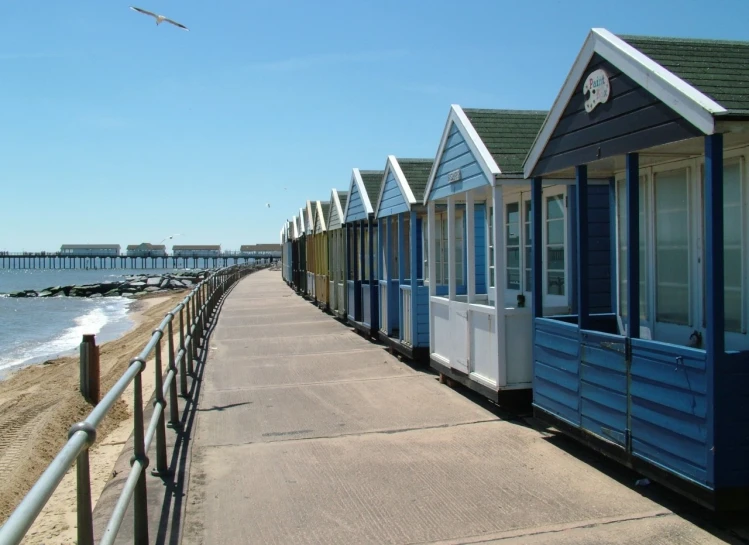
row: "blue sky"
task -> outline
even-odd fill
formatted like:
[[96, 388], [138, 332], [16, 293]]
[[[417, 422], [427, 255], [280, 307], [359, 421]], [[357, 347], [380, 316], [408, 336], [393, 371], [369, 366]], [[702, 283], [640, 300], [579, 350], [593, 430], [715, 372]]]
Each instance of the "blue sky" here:
[[[332, 187], [347, 189], [352, 168], [383, 169], [388, 154], [404, 157], [434, 157], [451, 102], [467, 107], [549, 109], [590, 28], [601, 26], [618, 33], [733, 39], [746, 39], [749, 2], [680, 0], [615, 2], [427, 0], [333, 1], [248, 1], [198, 2], [191, 0], [28, 1], [5, 0], [0, 7], [0, 200], [0, 250], [54, 250], [64, 243], [121, 243], [158, 242], [169, 234], [180, 233], [174, 244], [221, 244], [228, 250], [245, 243], [277, 242], [281, 225], [309, 199], [328, 199]], [[163, 14], [189, 26], [189, 33], [129, 10], [131, 4]]]

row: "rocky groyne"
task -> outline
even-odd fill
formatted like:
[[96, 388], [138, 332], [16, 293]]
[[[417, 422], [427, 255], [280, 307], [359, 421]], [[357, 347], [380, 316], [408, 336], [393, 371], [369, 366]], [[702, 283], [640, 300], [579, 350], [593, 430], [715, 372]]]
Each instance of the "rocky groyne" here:
[[209, 269], [201, 269], [156, 275], [142, 274], [143, 275], [126, 276], [123, 280], [82, 285], [62, 286], [49, 287], [43, 290], [29, 290], [19, 291], [7, 294], [8, 297], [24, 298], [39, 297], [86, 297], [90, 298], [105, 297], [137, 297], [144, 294], [189, 289], [208, 276]]

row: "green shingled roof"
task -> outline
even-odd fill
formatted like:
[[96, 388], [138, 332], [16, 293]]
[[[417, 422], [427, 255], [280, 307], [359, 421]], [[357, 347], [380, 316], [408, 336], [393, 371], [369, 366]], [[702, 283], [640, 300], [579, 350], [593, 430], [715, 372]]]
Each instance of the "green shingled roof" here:
[[403, 159], [397, 159], [399, 165], [415, 198], [417, 203], [422, 203], [427, 183], [434, 161], [433, 159], [415, 159], [405, 158]]
[[655, 37], [620, 35], [618, 37], [673, 73], [714, 100], [732, 113], [749, 113], [749, 42], [716, 40]]
[[379, 195], [381, 185], [383, 181], [384, 171], [380, 170], [360, 170], [360, 172], [365, 189], [373, 207], [375, 206]]
[[523, 174], [523, 163], [547, 115], [548, 111], [524, 110], [499, 110], [477, 109], [462, 109], [504, 175]]
[[322, 216], [327, 228], [327, 220], [328, 220], [331, 203], [326, 201], [325, 202], [321, 201]]
[[[348, 197], [348, 191], [338, 191], [338, 195], [342, 210], [345, 211], [347, 201]], [[340, 219], [343, 220], [343, 218]]]

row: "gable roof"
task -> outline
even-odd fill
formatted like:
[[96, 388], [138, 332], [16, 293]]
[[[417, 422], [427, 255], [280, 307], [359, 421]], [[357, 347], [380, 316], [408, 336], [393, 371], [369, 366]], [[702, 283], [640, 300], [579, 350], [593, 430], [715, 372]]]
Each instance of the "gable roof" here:
[[[709, 135], [715, 132], [716, 117], [734, 114], [749, 114], [742, 110], [729, 108], [746, 108], [745, 93], [741, 89], [720, 91], [724, 86], [735, 84], [722, 79], [727, 73], [736, 71], [739, 87], [746, 84], [749, 73], [749, 42], [735, 42], [665, 38], [633, 37], [620, 37], [603, 28], [593, 28], [589, 33], [523, 165], [525, 178], [531, 175], [593, 56], [598, 54], [704, 134]], [[731, 56], [727, 55], [730, 49], [736, 50]], [[723, 58], [735, 60], [727, 63]], [[715, 100], [724, 100], [724, 105]]]
[[523, 162], [547, 115], [546, 111], [528, 110], [463, 109], [457, 103], [450, 106], [449, 114], [431, 171], [423, 195], [423, 200], [425, 204], [437, 174], [440, 159], [445, 149], [453, 125], [461, 132], [470, 150], [478, 162], [485, 176], [493, 184], [495, 179], [504, 177], [513, 178], [523, 177], [522, 167]]
[[619, 38], [659, 64], [718, 103], [730, 113], [749, 113], [749, 41], [735, 41], [618, 35]]
[[392, 172], [406, 203], [410, 209], [412, 204], [421, 203], [434, 160], [432, 159], [397, 158], [393, 155], [389, 155], [387, 159], [386, 165], [380, 185], [375, 211], [379, 210], [382, 200], [389, 172]]
[[316, 201], [316, 225], [319, 223], [323, 231], [327, 230], [327, 222], [328, 214], [330, 207], [330, 202], [326, 201]]
[[360, 172], [363, 184], [370, 202], [370, 206], [373, 197], [378, 194], [383, 181], [382, 179], [384, 174], [384, 170], [361, 170]]
[[352, 172], [351, 182], [344, 209], [344, 221], [348, 214], [348, 209], [351, 201], [348, 197], [353, 191], [355, 186], [357, 187], [365, 209], [367, 214], [373, 214], [373, 209], [371, 201], [371, 196], [376, 195], [382, 182], [382, 177], [385, 171], [367, 170], [361, 170], [355, 167]]
[[341, 219], [343, 220], [343, 212], [346, 208], [349, 192], [347, 191], [337, 191], [337, 195], [340, 202], [341, 208], [342, 209], [338, 211], [341, 215]]

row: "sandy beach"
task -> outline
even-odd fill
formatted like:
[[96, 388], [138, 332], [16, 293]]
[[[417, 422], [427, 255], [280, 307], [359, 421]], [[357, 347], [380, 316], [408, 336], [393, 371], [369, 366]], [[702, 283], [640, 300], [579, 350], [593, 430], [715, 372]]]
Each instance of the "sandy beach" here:
[[[84, 418], [92, 408], [79, 393], [79, 373], [78, 360], [76, 356], [61, 358], [23, 368], [0, 382], [0, 523], [5, 521], [67, 440], [67, 431], [72, 424]], [[135, 324], [122, 338], [100, 345], [101, 396], [105, 394], [120, 377], [131, 359], [145, 346], [153, 331], [165, 316], [187, 294], [186, 290], [163, 295], [141, 297], [132, 305], [129, 317]], [[132, 391], [129, 387], [99, 428], [97, 439], [91, 450], [92, 498], [94, 506], [111, 474], [112, 468], [132, 430]], [[72, 467], [32, 527], [23, 543], [31, 544], [52, 543], [76, 543], [75, 468]], [[144, 397], [148, 399], [153, 389], [153, 372], [143, 374]]]

